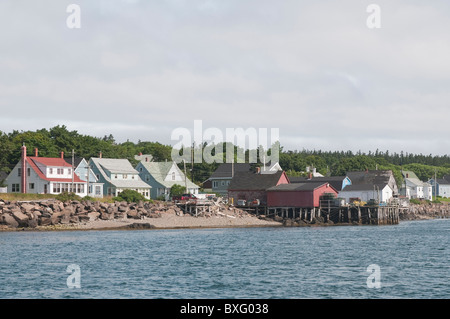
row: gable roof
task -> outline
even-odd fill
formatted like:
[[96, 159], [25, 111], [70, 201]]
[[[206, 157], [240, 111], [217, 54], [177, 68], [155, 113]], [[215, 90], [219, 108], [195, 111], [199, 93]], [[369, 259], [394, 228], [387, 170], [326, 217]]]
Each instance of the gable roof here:
[[339, 191], [330, 184], [322, 181], [323, 182], [315, 182], [299, 183], [283, 184], [269, 188], [267, 191], [313, 191], [316, 189], [328, 184], [336, 193]]
[[[97, 168], [100, 172], [103, 178], [108, 182], [118, 188], [151, 188], [151, 186], [141, 180], [139, 176], [137, 171], [132, 167], [130, 162], [126, 159], [119, 159], [97, 158], [91, 158], [92, 161]], [[109, 178], [108, 174], [106, 174], [105, 170], [109, 171], [113, 174], [133, 174], [137, 175], [136, 179], [128, 180], [117, 180]]]
[[346, 176], [331, 176], [327, 177], [313, 177], [309, 179], [305, 177], [290, 177], [289, 179], [291, 183], [315, 183], [317, 182], [328, 183], [332, 186], [337, 190], [338, 190], [342, 189], [343, 181], [347, 178], [349, 177]]
[[101, 166], [103, 169], [108, 171], [112, 173], [113, 174], [138, 174], [138, 173], [132, 166], [130, 162], [126, 159], [121, 159], [101, 158], [91, 158], [91, 159], [97, 166]]
[[[178, 167], [175, 162], [149, 162], [141, 161], [140, 163], [148, 172], [155, 180], [157, 182], [167, 188], [171, 188], [173, 185], [177, 184], [185, 187], [185, 176], [183, 172]], [[181, 176], [183, 180], [181, 181], [166, 181], [165, 179], [173, 166]], [[195, 184], [186, 177], [187, 188], [199, 188], [199, 186]]]
[[[223, 178], [232, 178], [232, 163], [222, 163], [211, 176], [210, 179]], [[248, 172], [252, 169], [249, 163], [234, 163], [234, 171], [236, 175], [236, 172]]]
[[63, 158], [57, 158], [37, 157], [32, 157], [30, 156], [26, 158], [29, 159], [31, 159], [35, 164], [39, 163], [45, 166], [62, 167], [67, 167], [71, 168], [72, 167], [71, 164], [67, 163]]
[[[74, 161], [73, 165], [75, 169], [78, 167], [83, 160], [83, 158], [81, 157], [74, 157]], [[68, 164], [72, 165], [72, 157], [65, 157], [64, 159]]]
[[[380, 189], [389, 184], [391, 188], [395, 185], [390, 185], [393, 174], [391, 170], [370, 170], [368, 171], [357, 171], [347, 172], [347, 176], [349, 177], [351, 181], [353, 186], [364, 184], [373, 188], [374, 185], [379, 187]], [[349, 185], [345, 187], [345, 191], [350, 186]]]
[[[33, 157], [27, 157], [26, 159], [27, 163], [33, 170], [38, 176], [40, 179], [48, 181], [57, 182], [72, 182], [72, 178], [57, 178], [53, 177], [49, 178], [40, 170], [36, 163], [40, 163], [46, 166], [55, 166], [62, 167], [62, 166], [71, 168], [72, 167], [61, 158], [55, 158]], [[73, 171], [73, 182], [80, 183], [84, 183], [84, 181], [79, 178]]]
[[251, 172], [236, 172], [229, 186], [228, 190], [265, 190], [269, 188], [277, 185], [280, 179], [284, 173], [284, 171], [278, 171], [273, 174], [258, 174]]

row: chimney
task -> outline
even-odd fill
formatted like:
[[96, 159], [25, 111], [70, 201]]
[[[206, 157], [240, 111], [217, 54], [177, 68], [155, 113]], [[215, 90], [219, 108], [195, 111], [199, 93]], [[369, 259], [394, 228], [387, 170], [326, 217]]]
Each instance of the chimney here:
[[139, 152], [139, 156], [142, 156], [143, 155], [142, 152]]
[[21, 164], [22, 164], [21, 171], [21, 189], [22, 193], [26, 193], [27, 192], [26, 181], [27, 183], [26, 176], [26, 164], [27, 150], [25, 145], [24, 143], [22, 147], [22, 151]]
[[99, 158], [102, 158], [102, 152], [100, 150], [99, 154]]
[[308, 175], [308, 180], [311, 180], [313, 176], [311, 172], [309, 172]]
[[259, 167], [256, 168], [256, 173], [259, 174], [260, 174], [261, 170], [261, 168]]
[[38, 148], [35, 148], [34, 151], [35, 151], [35, 155], [33, 156], [38, 157]]
[[61, 159], [65, 158], [64, 157], [64, 151], [61, 151], [60, 154]]

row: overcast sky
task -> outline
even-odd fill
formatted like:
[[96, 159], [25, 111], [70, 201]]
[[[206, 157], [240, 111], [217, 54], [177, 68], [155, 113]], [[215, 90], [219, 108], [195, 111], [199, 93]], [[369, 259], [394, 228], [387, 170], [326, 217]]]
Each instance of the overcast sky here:
[[[1, 0], [0, 8], [0, 130], [8, 133], [14, 130], [33, 130], [63, 125], [82, 134], [98, 136], [113, 134], [117, 141], [155, 141], [174, 145], [170, 135], [177, 126], [193, 130], [194, 120], [203, 120], [203, 128], [216, 127], [225, 132], [225, 128], [279, 128], [281, 143], [285, 150], [307, 149], [404, 152], [442, 155], [450, 152], [450, 2], [446, 0], [421, 1], [407, 0], [388, 1], [214, 0], [103, 0], [41, 1]], [[70, 29], [67, 25], [67, 6], [74, 3], [81, 7], [81, 29]], [[381, 8], [381, 28], [369, 29], [366, 22], [371, 13], [365, 11], [372, 2]]]

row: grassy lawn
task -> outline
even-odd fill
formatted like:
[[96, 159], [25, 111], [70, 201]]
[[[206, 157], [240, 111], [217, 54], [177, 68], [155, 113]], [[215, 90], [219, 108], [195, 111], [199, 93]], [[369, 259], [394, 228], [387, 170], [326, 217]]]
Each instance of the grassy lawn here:
[[[52, 194], [32, 194], [12, 193], [0, 193], [0, 200], [9, 201], [35, 201], [40, 200], [53, 199], [57, 198], [58, 195]], [[106, 196], [102, 198], [96, 198], [95, 201], [111, 203], [115, 201], [111, 197]]]

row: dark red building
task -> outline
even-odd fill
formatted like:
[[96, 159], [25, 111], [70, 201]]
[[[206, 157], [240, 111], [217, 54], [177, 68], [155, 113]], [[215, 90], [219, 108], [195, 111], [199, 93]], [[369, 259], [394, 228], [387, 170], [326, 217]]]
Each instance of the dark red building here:
[[284, 171], [280, 171], [270, 174], [264, 174], [248, 172], [236, 172], [229, 186], [228, 191], [229, 202], [231, 202], [235, 205], [248, 205], [254, 201], [259, 201], [260, 205], [266, 206], [267, 202], [267, 189], [275, 186], [289, 183], [289, 180]]
[[320, 207], [320, 197], [325, 194], [333, 194], [336, 198], [338, 191], [327, 182], [310, 182], [308, 183], [298, 183], [278, 185], [267, 189], [267, 207], [301, 207], [305, 208]]

